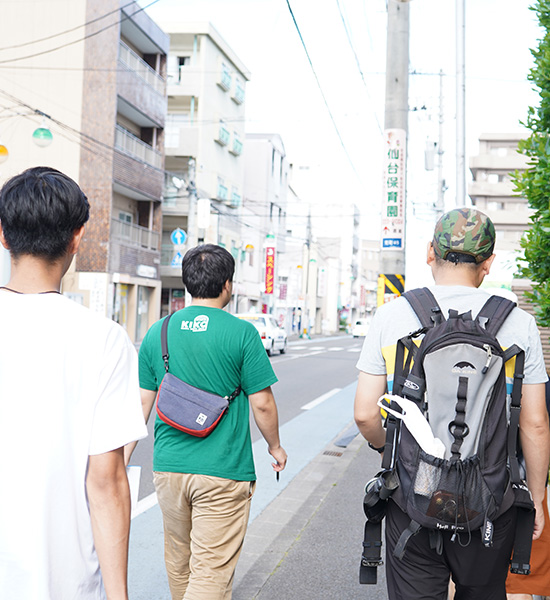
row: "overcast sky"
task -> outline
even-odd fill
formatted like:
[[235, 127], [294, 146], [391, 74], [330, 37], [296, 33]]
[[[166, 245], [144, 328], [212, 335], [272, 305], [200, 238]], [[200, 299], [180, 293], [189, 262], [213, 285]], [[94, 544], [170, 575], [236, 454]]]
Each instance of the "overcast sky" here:
[[[286, 0], [160, 0], [146, 10], [160, 24], [177, 21], [210, 21], [252, 73], [246, 96], [247, 132], [277, 132], [282, 136], [290, 162], [311, 167], [308, 187], [299, 189], [303, 196], [317, 205], [355, 202], [364, 214], [365, 234], [373, 238], [378, 236], [381, 189], [381, 134], [384, 124], [386, 0], [289, 0], [321, 87], [321, 93], [295, 26]], [[447, 182], [446, 208], [454, 207], [456, 130], [455, 111], [455, 2], [448, 0], [410, 0], [410, 60], [409, 105], [411, 109], [409, 120], [408, 243], [410, 247], [430, 234], [435, 214], [425, 208], [435, 201], [437, 190], [437, 171], [423, 172], [425, 142], [438, 140], [439, 99], [439, 71], [443, 69], [444, 103], [444, 176]], [[518, 131], [530, 105], [538, 100], [526, 78], [533, 61], [529, 49], [535, 47], [539, 33], [529, 0], [466, 0], [466, 157], [477, 153], [480, 133]], [[142, 7], [151, 2], [140, 0]]]

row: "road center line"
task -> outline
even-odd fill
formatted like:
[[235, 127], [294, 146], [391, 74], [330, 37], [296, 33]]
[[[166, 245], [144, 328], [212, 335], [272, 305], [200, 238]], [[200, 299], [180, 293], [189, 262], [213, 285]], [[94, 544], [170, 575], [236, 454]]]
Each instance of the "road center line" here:
[[334, 388], [334, 389], [322, 395], [310, 402], [302, 406], [300, 410], [309, 410], [320, 404], [335, 394], [342, 390], [340, 388]]

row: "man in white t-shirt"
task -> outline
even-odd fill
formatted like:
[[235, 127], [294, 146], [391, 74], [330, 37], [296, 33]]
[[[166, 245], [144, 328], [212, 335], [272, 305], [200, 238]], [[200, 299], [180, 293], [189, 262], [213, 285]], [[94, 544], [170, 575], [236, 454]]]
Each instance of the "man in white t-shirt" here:
[[9, 180], [0, 191], [0, 242], [10, 252], [11, 278], [0, 290], [0, 471], [0, 598], [19, 600], [127, 600], [127, 565], [130, 516], [130, 497], [123, 457], [124, 444], [147, 436], [140, 402], [136, 352], [123, 328], [59, 294], [61, 281], [78, 249], [89, 214], [89, 203], [75, 181], [54, 169], [37, 166]]
[[[390, 600], [418, 600], [426, 598], [447, 598], [447, 588], [450, 575], [456, 583], [457, 597], [470, 600], [506, 600], [505, 583], [514, 535], [515, 513], [512, 508], [496, 520], [493, 548], [473, 541], [465, 547], [451, 539], [451, 532], [443, 532], [443, 550], [440, 554], [432, 546], [428, 530], [422, 530], [410, 540], [402, 560], [396, 559], [392, 552], [400, 535], [410, 523], [410, 518], [390, 499], [386, 519], [386, 576]], [[451, 309], [476, 316], [491, 294], [479, 288], [494, 261], [495, 230], [491, 220], [481, 212], [471, 208], [459, 208], [444, 214], [436, 225], [432, 242], [428, 245], [427, 258], [435, 283], [430, 289], [446, 317]], [[525, 351], [525, 361], [520, 430], [521, 445], [526, 464], [527, 480], [536, 508], [534, 538], [539, 537], [545, 524], [542, 505], [550, 455], [550, 438], [545, 400], [545, 383], [547, 379], [538, 331], [534, 319], [520, 308], [514, 308], [497, 334], [503, 349], [516, 344]], [[420, 322], [406, 299], [399, 298], [378, 308], [367, 335], [357, 367], [360, 371], [355, 401], [355, 419], [361, 432], [373, 449], [383, 452], [385, 434], [377, 402], [387, 389], [392, 391], [396, 344], [399, 339], [420, 328]], [[471, 535], [480, 536], [478, 530]]]

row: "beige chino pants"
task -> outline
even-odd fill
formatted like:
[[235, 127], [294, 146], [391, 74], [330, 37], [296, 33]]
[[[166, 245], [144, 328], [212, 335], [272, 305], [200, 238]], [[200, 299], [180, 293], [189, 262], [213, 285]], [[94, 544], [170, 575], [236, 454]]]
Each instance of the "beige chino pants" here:
[[159, 505], [163, 514], [165, 562], [172, 600], [231, 600], [233, 577], [245, 536], [255, 482], [244, 482], [203, 475], [163, 472], [154, 472], [154, 479]]

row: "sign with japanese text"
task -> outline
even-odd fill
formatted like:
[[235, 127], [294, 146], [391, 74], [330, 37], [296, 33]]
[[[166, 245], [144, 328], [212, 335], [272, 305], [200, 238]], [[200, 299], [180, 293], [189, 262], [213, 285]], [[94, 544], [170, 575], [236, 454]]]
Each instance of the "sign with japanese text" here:
[[273, 294], [274, 292], [275, 261], [275, 247], [268, 246], [266, 249], [265, 282], [265, 294]]
[[386, 129], [384, 133], [384, 173], [381, 224], [382, 229], [381, 236], [381, 246], [383, 250], [404, 250], [405, 216], [405, 187], [406, 165], [406, 131], [402, 129]]

